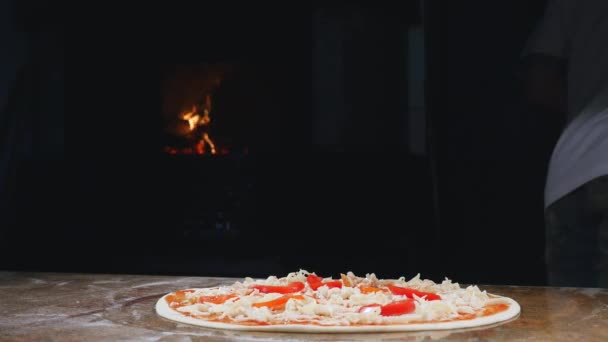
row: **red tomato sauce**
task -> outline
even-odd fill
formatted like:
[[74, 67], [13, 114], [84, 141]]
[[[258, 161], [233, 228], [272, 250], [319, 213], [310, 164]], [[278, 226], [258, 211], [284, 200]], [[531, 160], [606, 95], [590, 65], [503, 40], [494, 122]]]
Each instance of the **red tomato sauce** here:
[[[253, 326], [282, 325], [286, 324], [309, 325], [322, 326], [318, 322], [312, 321], [295, 321], [291, 322], [287, 321], [269, 322], [261, 322], [252, 320], [235, 322], [229, 318], [225, 318], [219, 319], [220, 314], [209, 316], [199, 316], [184, 312], [179, 312], [180, 314], [191, 317], [201, 319], [205, 321]], [[458, 317], [448, 320], [416, 321], [407, 322], [408, 324], [429, 323], [442, 323], [455, 321], [470, 320], [480, 317], [489, 316], [508, 310], [509, 304], [493, 304], [485, 306], [481, 312], [474, 314], [463, 314]], [[169, 295], [165, 297], [167, 304], [174, 310], [180, 307], [193, 304], [188, 302], [184, 303], [185, 295], [188, 293], [194, 292], [194, 290], [181, 290]], [[388, 325], [400, 325], [404, 323], [391, 323], [387, 324], [352, 324], [351, 326]]]

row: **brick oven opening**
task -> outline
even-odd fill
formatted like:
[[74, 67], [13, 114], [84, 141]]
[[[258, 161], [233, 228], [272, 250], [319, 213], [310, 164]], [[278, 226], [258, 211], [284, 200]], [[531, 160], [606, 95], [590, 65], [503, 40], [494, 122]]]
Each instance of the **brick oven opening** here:
[[214, 106], [214, 95], [221, 86], [223, 81], [228, 77], [233, 69], [231, 65], [223, 63], [200, 63], [198, 64], [184, 64], [171, 66], [165, 69], [162, 85], [162, 109], [165, 141], [163, 148], [164, 152], [173, 155], [224, 155], [229, 153], [230, 147], [226, 137], [214, 135], [215, 122], [214, 117], [216, 113]]
[[[163, 140], [160, 147], [163, 155], [183, 155], [207, 157], [233, 155], [244, 155], [252, 153], [264, 153], [284, 145], [290, 141], [284, 137], [295, 137], [306, 125], [299, 124], [295, 127], [293, 118], [303, 109], [302, 101], [293, 100], [295, 94], [302, 94], [291, 78], [290, 67], [281, 67], [264, 61], [210, 62], [203, 62], [174, 64], [162, 66], [160, 86]], [[305, 86], [310, 87], [309, 83], [299, 82]]]

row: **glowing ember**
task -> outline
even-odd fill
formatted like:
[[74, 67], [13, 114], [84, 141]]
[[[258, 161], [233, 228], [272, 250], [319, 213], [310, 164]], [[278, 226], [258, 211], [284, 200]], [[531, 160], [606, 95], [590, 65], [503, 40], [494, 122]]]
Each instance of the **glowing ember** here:
[[215, 155], [217, 153], [215, 144], [211, 138], [208, 131], [211, 120], [210, 114], [211, 108], [211, 99], [210, 95], [206, 95], [204, 104], [201, 109], [198, 105], [193, 105], [190, 111], [182, 113], [180, 118], [188, 122], [190, 133], [194, 135], [197, 141], [194, 147], [191, 147], [180, 150], [168, 147], [164, 150], [170, 154], [176, 154], [180, 153], [185, 154], [204, 154], [208, 152]]

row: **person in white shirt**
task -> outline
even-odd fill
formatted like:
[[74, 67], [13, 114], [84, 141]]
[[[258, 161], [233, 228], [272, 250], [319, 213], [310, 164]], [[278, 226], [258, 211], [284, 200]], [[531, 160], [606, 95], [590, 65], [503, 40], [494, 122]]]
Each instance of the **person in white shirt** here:
[[554, 148], [548, 168], [545, 191], [546, 243], [546, 256], [548, 285], [564, 286], [608, 287], [608, 0], [549, 0], [544, 16], [531, 36], [524, 51], [527, 67], [524, 80], [525, 92], [530, 103], [548, 111], [565, 115], [567, 124]]

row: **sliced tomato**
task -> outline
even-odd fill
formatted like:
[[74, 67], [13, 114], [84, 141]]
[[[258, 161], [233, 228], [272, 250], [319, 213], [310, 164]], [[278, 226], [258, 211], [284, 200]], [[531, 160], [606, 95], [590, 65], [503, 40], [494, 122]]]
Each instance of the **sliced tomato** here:
[[425, 292], [420, 291], [409, 288], [400, 287], [392, 285], [388, 285], [388, 287], [393, 294], [398, 295], [404, 295], [408, 298], [413, 298], [413, 294], [419, 297], [425, 297], [426, 295], [426, 300], [432, 301], [433, 300], [441, 300], [441, 297], [435, 293]]
[[202, 303], [206, 303], [221, 304], [232, 298], [234, 298], [237, 296], [234, 294], [228, 294], [226, 295], [205, 296], [203, 296], [199, 297], [199, 302]]
[[384, 305], [376, 304], [372, 304], [363, 306], [357, 311], [360, 313], [371, 311], [373, 308], [380, 307], [381, 311], [380, 314], [383, 316], [393, 316], [405, 314], [413, 312], [416, 307], [413, 299], [406, 299], [405, 300], [397, 301]]
[[322, 285], [322, 278], [318, 276], [310, 274], [307, 277], [307, 282], [311, 287], [314, 290], [320, 286], [321, 283]]
[[252, 304], [253, 307], [267, 307], [271, 309], [278, 309], [285, 305], [288, 301], [290, 299], [295, 299], [302, 300], [305, 298], [301, 295], [285, 295], [276, 299], [264, 302], [260, 302]]
[[381, 307], [381, 316], [392, 316], [401, 315], [413, 312], [416, 307], [413, 299], [406, 299], [405, 300], [397, 301], [387, 304]]
[[324, 284], [321, 283], [313, 283], [309, 284], [312, 290], [316, 290]]
[[310, 274], [307, 277], [307, 282], [312, 289], [315, 290], [319, 287], [322, 286], [322, 278], [318, 276]]
[[321, 282], [323, 281], [323, 278], [319, 276], [311, 274], [310, 273], [307, 277], [307, 282], [309, 283], [314, 282], [312, 283]]
[[368, 286], [360, 285], [359, 288], [361, 293], [366, 294], [378, 292], [385, 291], [385, 290], [380, 288]]
[[292, 282], [285, 286], [281, 286], [259, 285], [254, 285], [250, 288], [256, 289], [262, 293], [280, 293], [284, 294], [298, 292], [304, 289], [305, 285], [301, 282]]
[[192, 293], [195, 291], [193, 290], [181, 290], [177, 291], [173, 294], [169, 295], [165, 298], [167, 303], [181, 303], [185, 298], [187, 294]]
[[308, 275], [307, 278], [307, 282], [312, 289], [316, 290], [320, 287], [325, 285], [329, 287], [330, 288], [342, 288], [343, 284], [341, 280], [329, 281], [323, 282], [323, 278], [320, 277], [315, 275]]
[[329, 287], [327, 288], [342, 288], [343, 285], [341, 281], [339, 280], [335, 280], [337, 281], [328, 281], [321, 284], [327, 286]]

